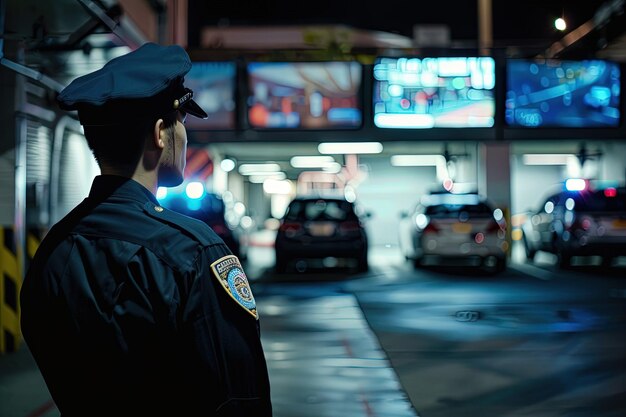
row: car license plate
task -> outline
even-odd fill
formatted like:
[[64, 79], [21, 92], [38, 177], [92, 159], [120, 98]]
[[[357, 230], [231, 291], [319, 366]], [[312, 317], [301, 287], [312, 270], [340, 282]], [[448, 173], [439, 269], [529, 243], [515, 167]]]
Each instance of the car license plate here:
[[460, 234], [466, 234], [470, 233], [472, 228], [471, 224], [463, 223], [456, 223], [452, 225], [452, 228], [453, 232]]
[[330, 236], [334, 234], [335, 228], [334, 224], [330, 223], [320, 223], [314, 224], [309, 225], [309, 233], [313, 236]]
[[613, 226], [616, 228], [621, 229], [626, 229], [626, 220], [622, 219], [615, 219], [613, 222]]

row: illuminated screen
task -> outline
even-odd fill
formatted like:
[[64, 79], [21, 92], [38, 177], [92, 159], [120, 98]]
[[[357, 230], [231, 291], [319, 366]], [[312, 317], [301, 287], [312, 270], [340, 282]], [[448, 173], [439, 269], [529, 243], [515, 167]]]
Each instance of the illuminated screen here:
[[507, 60], [507, 84], [505, 118], [507, 125], [518, 127], [617, 127], [620, 121], [620, 69], [618, 64], [602, 60], [515, 60]]
[[404, 57], [398, 58], [386, 58], [378, 57], [375, 62], [373, 73], [373, 113], [375, 126], [382, 128], [403, 128], [408, 129], [441, 128], [492, 127], [494, 123], [495, 109], [495, 60], [490, 57], [449, 57], [427, 58]]
[[253, 62], [247, 64], [249, 95], [247, 105], [248, 119], [252, 128], [279, 129], [283, 128], [298, 129], [347, 129], [360, 127], [362, 122], [362, 112], [360, 94], [362, 68], [359, 62]]
[[194, 117], [187, 117], [186, 122], [187, 129], [225, 130], [236, 128], [236, 101], [235, 96], [236, 74], [236, 62], [193, 62], [191, 69], [185, 77], [185, 86], [191, 89], [194, 93], [193, 98], [208, 115], [208, 119], [201, 119]]

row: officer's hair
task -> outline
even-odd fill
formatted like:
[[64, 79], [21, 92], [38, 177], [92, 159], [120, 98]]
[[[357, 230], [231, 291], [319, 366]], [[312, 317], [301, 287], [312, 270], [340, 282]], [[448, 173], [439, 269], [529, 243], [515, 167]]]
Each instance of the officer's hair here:
[[[103, 163], [112, 166], [128, 169], [134, 169], [139, 161], [144, 150], [145, 140], [153, 134], [154, 126], [158, 118], [153, 119], [140, 119], [129, 123], [112, 125], [84, 126], [85, 135], [88, 145], [98, 163], [101, 167]], [[175, 111], [162, 117], [168, 136], [173, 137], [177, 119], [177, 115]]]

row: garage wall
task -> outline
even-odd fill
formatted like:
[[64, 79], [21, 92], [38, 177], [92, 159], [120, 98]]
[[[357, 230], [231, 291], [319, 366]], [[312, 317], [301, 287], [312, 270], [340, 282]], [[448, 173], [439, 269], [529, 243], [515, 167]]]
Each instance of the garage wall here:
[[375, 246], [390, 244], [395, 246], [399, 243], [397, 234], [399, 221], [399, 216], [402, 211], [412, 209], [423, 194], [429, 191], [436, 180], [436, 167], [392, 167], [388, 158], [362, 157], [361, 161], [369, 170], [368, 176], [360, 185], [357, 190], [357, 200], [364, 209], [372, 213], [372, 217], [367, 222], [367, 229], [370, 240], [370, 246]]

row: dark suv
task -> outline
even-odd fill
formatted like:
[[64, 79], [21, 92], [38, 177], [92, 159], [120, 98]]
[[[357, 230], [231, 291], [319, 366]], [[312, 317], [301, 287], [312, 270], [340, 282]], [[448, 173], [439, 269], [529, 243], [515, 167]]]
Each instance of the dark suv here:
[[626, 255], [626, 189], [622, 187], [607, 187], [595, 188], [587, 183], [578, 190], [566, 190], [553, 194], [546, 198], [539, 209], [529, 214], [522, 226], [522, 238], [526, 254], [528, 260], [533, 260], [538, 250], [556, 254], [560, 267], [568, 267], [573, 256], [601, 256], [605, 266], [611, 266], [614, 257]]
[[212, 192], [205, 192], [201, 198], [193, 200], [186, 197], [184, 193], [176, 194], [168, 194], [167, 198], [161, 201], [162, 206], [202, 221], [209, 225], [213, 230], [224, 242], [234, 254], [241, 260], [246, 259], [246, 254], [242, 251], [239, 236], [235, 230], [231, 229], [225, 219], [225, 205], [220, 195]]
[[275, 241], [276, 264], [275, 268], [278, 273], [294, 268], [300, 272], [310, 267], [341, 267], [359, 271], [366, 271], [368, 267], [368, 240], [363, 221], [361, 216], [357, 214], [355, 204], [341, 197], [314, 197], [297, 197], [290, 202], [278, 229]]

